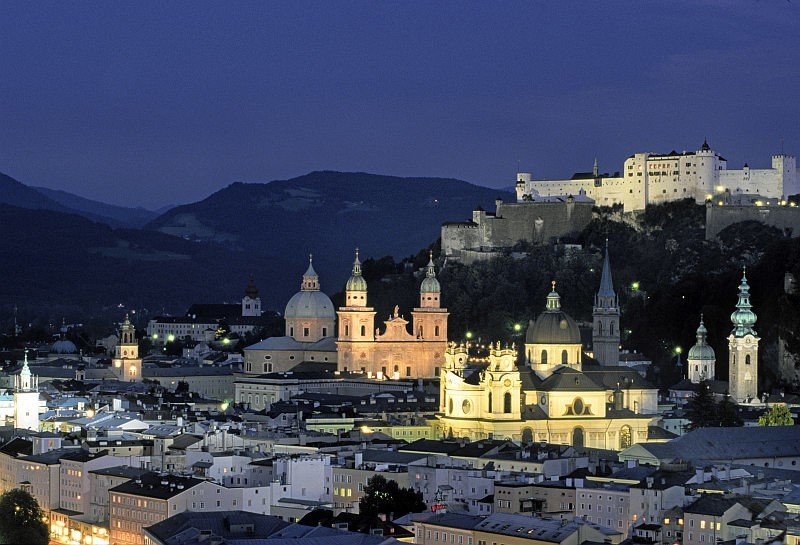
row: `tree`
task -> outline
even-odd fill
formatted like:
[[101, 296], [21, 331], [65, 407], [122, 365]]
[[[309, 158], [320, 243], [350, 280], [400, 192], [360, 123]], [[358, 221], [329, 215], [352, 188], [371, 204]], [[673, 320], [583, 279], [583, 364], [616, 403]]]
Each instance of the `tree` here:
[[387, 479], [381, 475], [376, 475], [369, 479], [364, 491], [364, 495], [359, 502], [359, 511], [361, 515], [370, 516], [376, 516], [383, 514], [399, 517], [412, 512], [421, 512], [425, 510], [426, 506], [422, 498], [422, 494], [410, 488], [400, 488], [396, 481]]
[[761, 416], [759, 417], [758, 426], [791, 426], [795, 424], [791, 413], [786, 405], [774, 405]]
[[176, 386], [175, 393], [188, 393], [189, 391], [190, 386], [188, 382], [186, 381], [179, 381]]
[[695, 393], [686, 405], [685, 417], [690, 421], [686, 428], [690, 431], [700, 428], [715, 426], [717, 408], [716, 403], [707, 384], [702, 382]]
[[0, 495], [0, 544], [15, 544], [24, 543], [30, 545], [48, 545], [49, 537], [47, 524], [43, 520], [44, 514], [35, 498], [26, 491], [19, 489], [12, 489]]

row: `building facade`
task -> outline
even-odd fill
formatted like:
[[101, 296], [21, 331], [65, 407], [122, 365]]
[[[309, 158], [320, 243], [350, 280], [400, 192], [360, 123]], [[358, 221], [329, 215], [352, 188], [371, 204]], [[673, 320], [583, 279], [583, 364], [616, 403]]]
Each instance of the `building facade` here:
[[758, 347], [760, 339], [753, 328], [757, 318], [752, 308], [746, 274], [743, 274], [739, 289], [738, 300], [735, 311], [730, 315], [734, 327], [728, 338], [729, 342], [729, 394], [734, 402], [739, 403], [758, 400]]
[[771, 157], [771, 169], [751, 169], [746, 163], [741, 170], [729, 170], [725, 159], [704, 142], [698, 151], [671, 152], [664, 154], [646, 152], [633, 154], [624, 163], [622, 172], [616, 172], [612, 175], [598, 172], [596, 163], [592, 172], [576, 173], [568, 180], [534, 180], [530, 173], [518, 173], [516, 187], [518, 203], [541, 196], [577, 195], [582, 191], [599, 206], [609, 206], [620, 204], [628, 211], [644, 209], [646, 205], [693, 197], [697, 203], [703, 203], [717, 195], [732, 194], [756, 194], [765, 197], [781, 198], [799, 192], [796, 158], [792, 155], [776, 154]]

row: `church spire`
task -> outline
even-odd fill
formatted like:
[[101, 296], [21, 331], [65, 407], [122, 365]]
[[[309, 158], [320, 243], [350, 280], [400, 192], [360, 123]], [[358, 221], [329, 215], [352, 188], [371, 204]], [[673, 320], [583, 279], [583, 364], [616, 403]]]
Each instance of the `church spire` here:
[[736, 309], [731, 315], [731, 319], [733, 326], [732, 335], [736, 337], [742, 337], [747, 334], [756, 335], [753, 327], [758, 318], [752, 310], [752, 306], [750, 302], [749, 285], [747, 281], [745, 267], [739, 288], [738, 301], [736, 305]]
[[362, 275], [361, 263], [359, 259], [359, 249], [355, 248], [355, 257], [352, 268], [352, 274], [348, 280], [345, 288], [347, 292], [367, 292], [367, 284]]
[[610, 259], [608, 247], [608, 240], [606, 240], [604, 262], [601, 277], [600, 286], [595, 298], [595, 308], [617, 308], [617, 296], [614, 289], [612, 276]]

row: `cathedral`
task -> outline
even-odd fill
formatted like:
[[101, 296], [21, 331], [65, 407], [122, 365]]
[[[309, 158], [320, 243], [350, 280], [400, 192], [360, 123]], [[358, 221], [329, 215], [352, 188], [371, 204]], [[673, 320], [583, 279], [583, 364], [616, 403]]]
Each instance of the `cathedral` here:
[[445, 365], [441, 372], [439, 419], [440, 434], [447, 437], [464, 437], [474, 440], [486, 438], [504, 438], [524, 443], [543, 442], [619, 450], [648, 439], [648, 427], [657, 412], [657, 389], [630, 368], [617, 366], [619, 355], [619, 308], [611, 277], [610, 262], [607, 249], [600, 288], [595, 299], [593, 324], [594, 348], [600, 364], [583, 365], [581, 335], [577, 323], [562, 308], [554, 284], [546, 300], [546, 308], [527, 328], [522, 362], [517, 364], [517, 347], [492, 346], [486, 358], [471, 359], [468, 345], [451, 343], [445, 351]]
[[426, 269], [425, 277], [420, 286], [420, 306], [412, 310], [410, 321], [400, 314], [398, 306], [384, 322], [384, 330], [375, 327], [376, 314], [374, 308], [367, 306], [367, 284], [362, 274], [357, 250], [351, 274], [345, 287], [345, 306], [339, 308], [337, 312], [339, 318], [337, 348], [339, 371], [366, 373], [369, 377], [398, 379], [436, 377], [444, 363], [444, 355], [447, 344], [447, 309], [441, 307], [441, 286], [435, 275], [435, 269], [431, 253]]

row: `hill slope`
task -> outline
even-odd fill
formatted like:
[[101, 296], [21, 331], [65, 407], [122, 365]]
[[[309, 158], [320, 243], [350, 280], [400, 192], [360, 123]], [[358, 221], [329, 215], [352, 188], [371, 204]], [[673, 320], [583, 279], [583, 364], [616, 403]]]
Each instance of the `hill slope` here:
[[140, 227], [157, 217], [159, 213], [138, 207], [134, 208], [113, 205], [86, 198], [64, 191], [41, 187], [32, 187], [38, 192], [67, 208], [90, 219], [95, 218], [113, 225], [117, 224], [132, 227]]
[[445, 221], [471, 218], [472, 209], [479, 204], [492, 210], [496, 196], [509, 200], [515, 197], [510, 193], [478, 186], [460, 180], [436, 178], [402, 178], [368, 173], [315, 172], [293, 179], [262, 184], [235, 183], [199, 202], [173, 208], [146, 226], [166, 233], [201, 241], [213, 241], [261, 255], [299, 260], [312, 252], [322, 278], [339, 284], [347, 276], [355, 247], [360, 247], [364, 256], [409, 255], [429, 245], [439, 237], [441, 224]]

